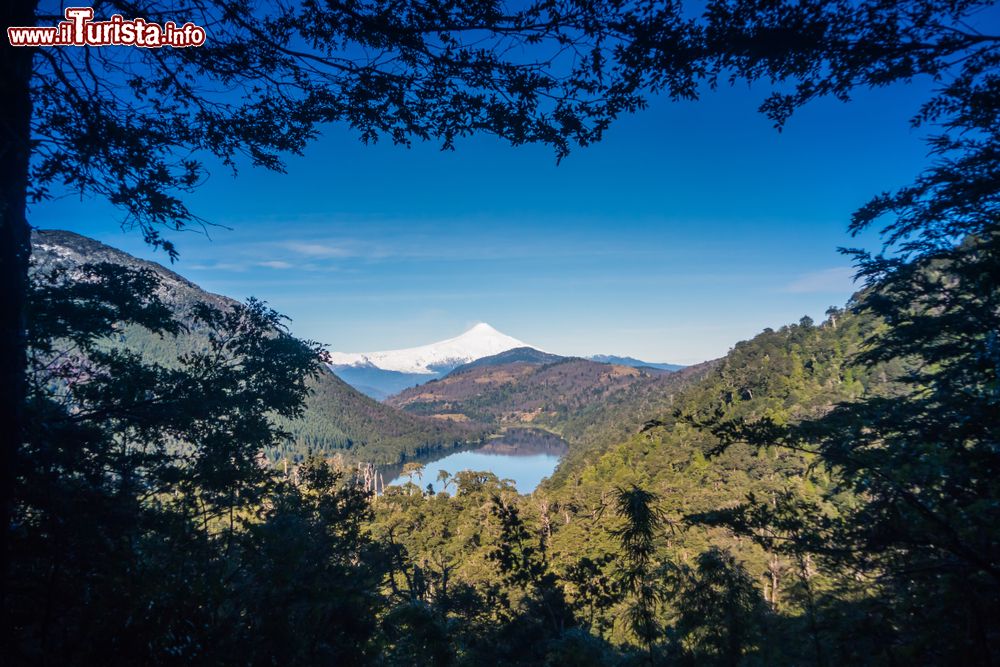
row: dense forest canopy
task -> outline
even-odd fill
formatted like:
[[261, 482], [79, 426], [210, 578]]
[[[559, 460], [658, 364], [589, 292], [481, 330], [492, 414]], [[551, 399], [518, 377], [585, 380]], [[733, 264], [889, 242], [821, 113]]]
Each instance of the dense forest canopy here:
[[[5, 433], [3, 640], [10, 662], [28, 664], [276, 663], [281, 664], [996, 664], [1000, 655], [1000, 459], [998, 453], [1000, 332], [1000, 89], [998, 36], [978, 27], [993, 8], [979, 2], [851, 2], [719, 0], [693, 11], [678, 4], [542, 2], [508, 12], [501, 3], [294, 3], [265, 17], [266, 35], [234, 2], [191, 0], [176, 7], [215, 26], [217, 40], [210, 48], [158, 53], [3, 48], [2, 131], [3, 358], [0, 376]], [[36, 271], [28, 285], [27, 197], [45, 197], [54, 183], [106, 195], [154, 242], [175, 249], [161, 231], [195, 221], [180, 196], [199, 181], [200, 163], [176, 157], [193, 149], [280, 169], [280, 156], [300, 150], [324, 122], [345, 121], [365, 139], [437, 139], [449, 147], [469, 132], [491, 132], [516, 143], [540, 140], [564, 151], [597, 140], [610, 122], [658, 91], [693, 98], [699, 82], [764, 81], [775, 88], [761, 109], [780, 127], [797, 108], [822, 95], [848, 100], [855, 89], [911, 81], [920, 75], [938, 84], [913, 123], [931, 127], [933, 164], [908, 187], [874, 196], [850, 221], [850, 230], [881, 229], [883, 251], [851, 250], [864, 289], [820, 324], [807, 318], [745, 341], [662, 405], [643, 395], [642, 418], [620, 430], [599, 428], [546, 485], [528, 497], [489, 473], [466, 471], [442, 479], [455, 496], [405, 485], [375, 498], [356, 484], [354, 470], [317, 457], [285, 471], [270, 465], [263, 452], [287, 442], [286, 421], [300, 418], [322, 357], [319, 346], [291, 337], [278, 314], [262, 303], [194, 304], [183, 320], [162, 297], [156, 272], [104, 263]], [[162, 364], [110, 343], [130, 326], [163, 338], [197, 327], [203, 342]], [[2, 9], [7, 25], [30, 25], [48, 16], [34, 1], [15, 0]], [[221, 82], [247, 94], [237, 101], [214, 98], [203, 87]], [[145, 3], [114, 3], [131, 14], [160, 15]], [[116, 76], [92, 79], [101, 68], [118, 68]]]

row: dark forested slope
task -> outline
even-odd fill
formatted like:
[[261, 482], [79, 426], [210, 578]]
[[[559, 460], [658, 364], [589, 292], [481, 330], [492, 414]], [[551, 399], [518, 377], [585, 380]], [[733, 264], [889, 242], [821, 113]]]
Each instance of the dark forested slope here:
[[[658, 592], [653, 611], [661, 650], [684, 652], [688, 664], [745, 664], [719, 660], [727, 649], [756, 664], [859, 664], [871, 658], [892, 633], [892, 619], [872, 620], [870, 635], [857, 635], [856, 616], [865, 614], [873, 589], [844, 572], [741, 537], [708, 519], [716, 512], [737, 507], [750, 496], [769, 504], [787, 499], [814, 505], [825, 520], [834, 521], [856, 501], [852, 494], [838, 492], [833, 473], [819, 464], [814, 454], [775, 447], [721, 446], [728, 426], [767, 418], [776, 423], [792, 423], [826, 414], [837, 404], [868, 396], [891, 396], [899, 389], [894, 379], [906, 370], [898, 363], [861, 366], [854, 361], [865, 340], [883, 325], [872, 317], [837, 311], [820, 326], [807, 319], [737, 344], [725, 358], [691, 371], [682, 384], [678, 376], [631, 377], [626, 389], [617, 368], [575, 361], [542, 366], [489, 367], [439, 381], [396, 398], [401, 403], [456, 411], [471, 402], [482, 415], [511, 419], [510, 405], [537, 411], [557, 398], [579, 410], [590, 395], [633, 400], [629, 412], [613, 412], [619, 432], [603, 431], [598, 446], [570, 451], [557, 473], [530, 497], [513, 500], [529, 534], [536, 535], [564, 599], [590, 633], [620, 648], [639, 642], [628, 619], [636, 610], [635, 599], [618, 589], [626, 566], [621, 557], [622, 521], [615, 509], [619, 491], [639, 488], [653, 494], [660, 528], [652, 545], [656, 570], [644, 576]], [[489, 569], [496, 529], [482, 518], [483, 498], [504, 494], [488, 476], [465, 476], [455, 481], [461, 491], [456, 498], [414, 498], [415, 489], [390, 494], [378, 507], [379, 523], [397, 535], [433, 582], [485, 590], [504, 585]], [[730, 598], [735, 586], [745, 586], [740, 598]], [[733, 627], [739, 627], [739, 637], [725, 638]], [[660, 652], [656, 661], [674, 665]], [[476, 386], [488, 387], [472, 398]], [[644, 391], [644, 403], [633, 399]]]
[[[417, 417], [381, 404], [363, 395], [324, 368], [320, 376], [311, 380], [312, 394], [308, 397], [305, 416], [292, 421], [278, 420], [294, 437], [281, 451], [272, 452], [272, 456], [300, 460], [310, 452], [329, 455], [339, 451], [355, 459], [378, 463], [394, 463], [407, 456], [469, 440], [479, 440], [484, 430], [474, 425]], [[196, 303], [206, 303], [217, 308], [225, 308], [235, 303], [229, 298], [207, 292], [176, 273], [158, 264], [140, 259], [89, 238], [68, 231], [44, 230], [33, 234], [34, 271], [47, 271], [54, 268], [104, 262], [136, 269], [151, 269], [160, 281], [159, 296], [188, 326], [188, 330], [178, 336], [159, 336], [139, 327], [123, 327], [116, 343], [141, 353], [149, 359], [168, 366], [181, 354], [199, 349], [204, 343], [197, 326], [185, 320], [185, 313]]]

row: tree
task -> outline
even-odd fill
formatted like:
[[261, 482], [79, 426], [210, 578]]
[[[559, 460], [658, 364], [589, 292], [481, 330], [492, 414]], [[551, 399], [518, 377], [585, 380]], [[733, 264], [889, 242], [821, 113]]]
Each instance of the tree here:
[[674, 577], [678, 580], [675, 603], [677, 611], [676, 630], [699, 664], [738, 665], [760, 634], [765, 604], [752, 579], [743, 566], [729, 553], [714, 547], [699, 555], [694, 570], [685, 567]]
[[896, 644], [884, 650], [944, 663], [991, 664], [1000, 643], [1000, 635], [980, 620], [1000, 615], [1000, 578], [996, 508], [1000, 502], [996, 428], [1000, 405], [997, 393], [1000, 261], [1000, 36], [981, 30], [992, 10], [984, 2], [766, 2], [726, 0], [709, 4], [705, 44], [716, 54], [717, 74], [785, 84], [761, 107], [780, 127], [798, 107], [824, 94], [847, 100], [856, 88], [884, 86], [926, 75], [940, 83], [912, 120], [915, 126], [936, 128], [928, 143], [935, 162], [909, 186], [874, 197], [854, 214], [849, 229], [855, 234], [878, 225], [884, 241], [881, 253], [848, 250], [866, 287], [852, 307], [886, 323], [868, 339], [868, 348], [857, 361], [862, 369], [891, 364], [902, 370], [895, 393], [870, 394], [818, 418], [788, 427], [763, 420], [735, 430], [736, 437], [761, 445], [775, 444], [819, 454], [835, 480], [827, 498], [849, 491], [859, 500], [835, 521], [805, 514], [793, 519], [761, 506], [744, 507], [729, 525], [748, 534], [773, 525], [796, 525], [798, 553], [815, 555], [833, 567], [876, 578], [876, 592], [891, 614]]
[[403, 467], [401, 475], [408, 477], [409, 483], [413, 483], [413, 479], [415, 476], [418, 480], [422, 480], [422, 476], [424, 471], [425, 466], [423, 464], [416, 462], [408, 462], [403, 465]]
[[378, 590], [390, 565], [390, 550], [372, 540], [365, 527], [372, 515], [368, 494], [358, 484], [345, 484], [344, 473], [332, 470], [328, 463], [312, 458], [300, 469], [301, 484], [282, 481], [261, 511], [262, 517], [240, 533], [232, 586], [217, 624], [229, 627], [217, 646], [206, 647], [210, 662], [305, 664], [371, 664], [378, 654], [379, 616], [383, 602]]
[[647, 650], [647, 656], [652, 662], [652, 650], [660, 629], [656, 613], [661, 594], [653, 577], [652, 569], [656, 535], [662, 523], [662, 516], [656, 505], [657, 495], [633, 485], [629, 488], [618, 487], [614, 496], [616, 514], [624, 520], [624, 525], [613, 532], [620, 541], [625, 563], [620, 572], [622, 586], [633, 601], [626, 617], [629, 627]]
[[[340, 123], [367, 142], [435, 140], [448, 150], [469, 133], [491, 133], [514, 144], [538, 142], [552, 146], [558, 157], [597, 140], [615, 117], [643, 106], [640, 91], [647, 85], [679, 97], [693, 96], [695, 72], [684, 55], [690, 48], [688, 24], [675, 5], [535, 1], [510, 10], [501, 2], [472, 3], [444, 0], [377, 3], [295, 1], [252, 6], [233, 0], [180, 0], [164, 12], [161, 4], [140, 0], [93, 4], [97, 18], [117, 12], [154, 22], [192, 21], [208, 29], [208, 41], [200, 48], [172, 49], [57, 47], [0, 47], [0, 157], [0, 281], [0, 423], [5, 424], [0, 449], [0, 510], [6, 527], [12, 494], [11, 458], [24, 437], [26, 303], [30, 246], [26, 206], [65, 190], [104, 197], [123, 211], [123, 226], [138, 228], [148, 242], [177, 257], [177, 248], [162, 232], [206, 223], [184, 205], [183, 196], [203, 181], [207, 156], [234, 170], [247, 164], [281, 171], [283, 155], [299, 153], [324, 125]], [[9, 0], [0, 9], [3, 26], [52, 25], [63, 18], [37, 0]], [[648, 77], [633, 65], [641, 55], [632, 49], [639, 35], [657, 38], [658, 63], [668, 65], [669, 75]]]
[[112, 343], [126, 323], [166, 336], [177, 334], [182, 327], [157, 295], [156, 273], [103, 264], [57, 269], [36, 277], [31, 300], [29, 346], [32, 372], [28, 404], [28, 444], [18, 450], [13, 469], [17, 498], [11, 526], [13, 588], [4, 607], [15, 633], [5, 649], [10, 661], [71, 663], [116, 660], [129, 664], [157, 662], [165, 655], [200, 656], [224, 608], [245, 599], [225, 587], [233, 578], [233, 560], [241, 548], [244, 525], [275, 489], [277, 475], [262, 461], [263, 449], [278, 446], [287, 435], [273, 423], [276, 416], [295, 417], [301, 413], [309, 375], [318, 371], [319, 348], [290, 337], [277, 314], [255, 301], [223, 311], [197, 304], [190, 320], [205, 334], [203, 349], [179, 357], [171, 365], [152, 363]]
[[524, 591], [528, 596], [530, 612], [535, 607], [534, 614], [522, 614], [518, 620], [523, 624], [533, 621], [538, 625], [542, 625], [554, 636], [575, 625], [575, 619], [565, 600], [562, 589], [556, 582], [556, 577], [550, 570], [546, 554], [544, 539], [537, 535], [532, 535], [520, 513], [516, 499], [493, 493], [490, 500], [490, 514], [497, 522], [498, 534], [486, 558], [496, 564], [505, 585]]
[[[870, 295], [856, 306], [877, 315], [891, 324], [873, 338], [858, 362], [867, 366], [906, 359], [913, 369], [901, 377], [897, 395], [873, 395], [837, 407], [826, 416], [800, 424], [779, 436], [787, 446], [815, 449], [839, 473], [837, 490], [848, 489], [866, 500], [834, 526], [835, 560], [858, 571], [881, 574], [882, 593], [906, 623], [901, 629], [902, 641], [922, 652], [941, 652], [968, 664], [989, 664], [1000, 643], [1000, 634], [977, 620], [1000, 614], [1000, 549], [997, 538], [1000, 500], [1000, 442], [995, 426], [999, 417], [997, 334], [1000, 324], [1000, 229], [985, 236], [971, 235], [954, 247], [922, 253], [922, 257], [879, 274]], [[953, 629], [931, 646], [926, 643], [931, 628], [922, 620], [930, 607], [939, 609], [934, 628], [949, 622]], [[870, 270], [882, 260], [861, 258], [862, 270]]]
[[444, 491], [447, 492], [448, 487], [451, 482], [451, 476], [449, 472], [443, 469], [439, 470], [437, 475], [436, 480], [441, 483]]

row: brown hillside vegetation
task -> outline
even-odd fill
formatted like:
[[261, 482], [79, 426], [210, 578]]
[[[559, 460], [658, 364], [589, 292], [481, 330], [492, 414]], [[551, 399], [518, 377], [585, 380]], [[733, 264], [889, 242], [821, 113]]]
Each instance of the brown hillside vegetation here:
[[632, 434], [634, 426], [670, 408], [676, 391], [704, 375], [715, 362], [709, 362], [674, 372], [601, 363], [577, 358], [566, 358], [554, 362], [540, 363], [520, 361], [495, 365], [485, 364], [458, 370], [441, 379], [402, 392], [388, 399], [388, 404], [418, 415], [454, 418], [459, 414], [472, 421], [496, 427], [528, 425], [553, 431], [565, 438], [577, 453], [598, 444], [612, 442]]

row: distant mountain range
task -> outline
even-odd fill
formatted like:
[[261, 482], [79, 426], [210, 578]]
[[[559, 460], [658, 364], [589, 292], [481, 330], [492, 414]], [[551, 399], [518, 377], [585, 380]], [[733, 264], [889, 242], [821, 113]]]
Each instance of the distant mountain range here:
[[403, 390], [443, 376], [458, 366], [511, 349], [525, 347], [522, 341], [501, 333], [486, 323], [479, 323], [457, 337], [417, 347], [368, 353], [351, 353], [335, 352], [331, 353], [330, 369], [343, 380], [360, 391], [378, 400], [382, 400]]
[[366, 353], [331, 352], [331, 366], [372, 366], [384, 370], [407, 374], [433, 374], [452, 369], [458, 365], [515, 348], [528, 346], [524, 342], [501, 333], [487, 323], [478, 323], [459, 336], [427, 345], [412, 348]]
[[[459, 369], [463, 369], [483, 359], [490, 359], [493, 366], [514, 361], [551, 362], [569, 358], [541, 351], [484, 323], [479, 323], [459, 336], [434, 343], [412, 348], [366, 353], [332, 352], [329, 367], [336, 375], [361, 392], [382, 401], [405, 390], [445, 376]], [[596, 355], [586, 359], [593, 362], [666, 371], [676, 371], [685, 367], [674, 364], [646, 362], [635, 358], [606, 355]]]
[[594, 355], [586, 358], [592, 361], [639, 368], [650, 368], [674, 372], [686, 367], [683, 365], [643, 361], [635, 358], [625, 356], [605, 355]]

